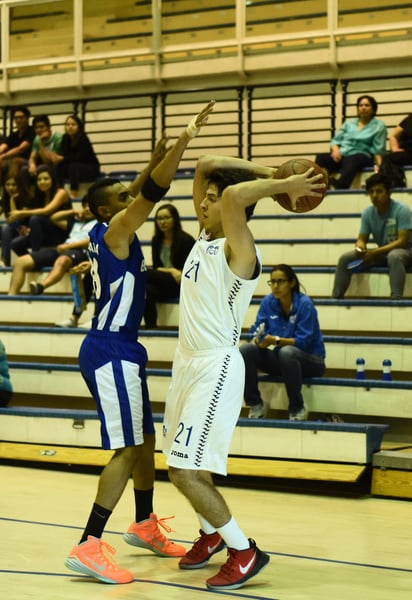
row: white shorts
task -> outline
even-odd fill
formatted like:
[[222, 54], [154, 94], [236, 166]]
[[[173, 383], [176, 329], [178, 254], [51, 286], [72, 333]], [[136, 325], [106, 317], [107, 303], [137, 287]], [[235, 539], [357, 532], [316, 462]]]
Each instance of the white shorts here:
[[244, 362], [237, 346], [198, 352], [188, 352], [178, 347], [174, 356], [172, 379], [166, 401], [163, 429], [163, 451], [167, 456], [167, 464], [176, 468], [207, 471], [224, 475], [227, 473], [227, 458], [232, 437], [241, 410], [244, 386]]

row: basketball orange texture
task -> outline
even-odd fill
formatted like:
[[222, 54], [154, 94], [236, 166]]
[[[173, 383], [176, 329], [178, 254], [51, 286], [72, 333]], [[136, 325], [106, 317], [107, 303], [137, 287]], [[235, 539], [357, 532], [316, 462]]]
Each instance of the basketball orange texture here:
[[318, 192], [322, 194], [320, 197], [308, 196], [299, 197], [297, 201], [296, 208], [297, 209], [293, 210], [288, 194], [284, 193], [274, 195], [273, 198], [285, 209], [291, 212], [302, 213], [310, 211], [317, 207], [322, 201], [327, 191], [327, 179], [324, 172], [322, 170], [316, 163], [308, 159], [300, 158], [296, 158], [287, 161], [281, 165], [275, 173], [274, 178], [279, 179], [283, 179], [295, 174], [300, 174], [306, 172], [310, 167], [314, 168], [313, 176], [319, 174], [323, 174], [323, 179], [319, 179], [319, 183], [325, 183], [326, 187]]

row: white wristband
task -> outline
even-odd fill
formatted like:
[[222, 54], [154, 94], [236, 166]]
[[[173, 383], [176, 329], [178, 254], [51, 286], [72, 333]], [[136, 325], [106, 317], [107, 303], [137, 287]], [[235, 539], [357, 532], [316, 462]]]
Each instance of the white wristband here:
[[196, 120], [197, 122], [198, 115], [197, 115], [193, 117], [189, 123], [186, 128], [186, 132], [189, 136], [191, 138], [195, 138], [198, 134], [200, 130], [200, 127], [196, 126]]

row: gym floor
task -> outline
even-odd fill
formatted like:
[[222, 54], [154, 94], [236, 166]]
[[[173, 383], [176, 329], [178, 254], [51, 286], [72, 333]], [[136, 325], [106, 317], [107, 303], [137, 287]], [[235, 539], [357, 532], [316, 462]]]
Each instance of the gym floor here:
[[[135, 581], [126, 585], [108, 585], [69, 571], [62, 564], [71, 547], [78, 541], [95, 496], [98, 478], [96, 474], [51, 470], [24, 466], [0, 465], [0, 597], [9, 600], [84, 600], [150, 599], [193, 600], [204, 598], [206, 594], [217, 593], [223, 598], [239, 598], [265, 600], [410, 600], [412, 587], [412, 538], [410, 534], [411, 502], [407, 501], [365, 497], [340, 497], [253, 489], [253, 480], [248, 489], [227, 487], [221, 489], [238, 522], [249, 537], [255, 538], [260, 548], [269, 553], [272, 559], [266, 569], [239, 590], [211, 593], [204, 585], [205, 579], [216, 572], [225, 557], [224, 553], [217, 554], [203, 570], [179, 571], [176, 559], [160, 558], [124, 543], [121, 536], [133, 518], [134, 506], [131, 482], [109, 521], [104, 539], [117, 550], [116, 559], [119, 564], [135, 573]], [[190, 547], [192, 541], [198, 534], [198, 524], [195, 515], [185, 499], [165, 480], [156, 483], [155, 510], [159, 518], [176, 515], [169, 523], [174, 531], [169, 537]]]

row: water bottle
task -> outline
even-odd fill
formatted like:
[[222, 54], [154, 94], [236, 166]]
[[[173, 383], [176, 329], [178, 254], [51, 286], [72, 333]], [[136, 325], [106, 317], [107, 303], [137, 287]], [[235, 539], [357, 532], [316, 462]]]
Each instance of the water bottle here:
[[392, 364], [390, 359], [384, 359], [382, 363], [382, 380], [385, 381], [391, 381], [392, 379], [391, 372], [391, 368]]
[[358, 358], [356, 361], [356, 379], [365, 379], [365, 359], [363, 358]]
[[253, 335], [253, 339], [252, 337], [253, 342], [258, 343], [265, 337], [265, 324], [262, 322], [256, 329]]

